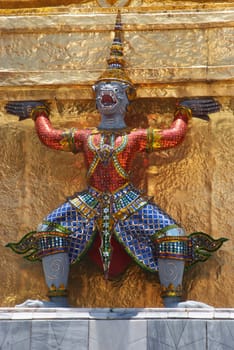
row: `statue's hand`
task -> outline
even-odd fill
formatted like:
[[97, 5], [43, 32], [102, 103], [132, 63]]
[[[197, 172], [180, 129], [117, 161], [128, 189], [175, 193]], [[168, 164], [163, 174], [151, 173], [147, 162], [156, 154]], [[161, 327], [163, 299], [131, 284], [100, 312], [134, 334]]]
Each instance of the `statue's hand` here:
[[21, 121], [28, 118], [33, 118], [33, 113], [38, 110], [44, 111], [48, 116], [49, 114], [49, 109], [48, 105], [44, 102], [40, 101], [14, 101], [12, 102], [8, 102], [5, 107], [7, 113], [15, 115], [19, 117], [19, 121]]
[[219, 112], [221, 108], [221, 105], [216, 101], [212, 98], [197, 98], [195, 99], [191, 99], [182, 101], [179, 105], [190, 109], [192, 113], [192, 116], [195, 117], [200, 118], [204, 120], [209, 121], [209, 117], [208, 114]]

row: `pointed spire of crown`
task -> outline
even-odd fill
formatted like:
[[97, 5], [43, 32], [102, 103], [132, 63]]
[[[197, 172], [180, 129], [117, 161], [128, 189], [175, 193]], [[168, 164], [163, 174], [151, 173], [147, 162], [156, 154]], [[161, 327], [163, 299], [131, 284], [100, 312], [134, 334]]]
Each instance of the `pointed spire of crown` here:
[[121, 15], [120, 11], [118, 11], [116, 19], [115, 28], [115, 34], [110, 50], [110, 56], [107, 60], [108, 66], [104, 73], [99, 77], [96, 83], [98, 83], [102, 81], [118, 81], [126, 83], [132, 87], [134, 87], [132, 82], [128, 76], [127, 75], [124, 69], [125, 65], [125, 62], [123, 54], [122, 31]]
[[116, 18], [115, 29], [115, 34], [112, 45], [110, 51], [110, 58], [107, 60], [109, 69], [123, 69], [125, 65], [125, 63], [123, 55], [122, 33], [122, 32], [121, 14], [119, 10]]

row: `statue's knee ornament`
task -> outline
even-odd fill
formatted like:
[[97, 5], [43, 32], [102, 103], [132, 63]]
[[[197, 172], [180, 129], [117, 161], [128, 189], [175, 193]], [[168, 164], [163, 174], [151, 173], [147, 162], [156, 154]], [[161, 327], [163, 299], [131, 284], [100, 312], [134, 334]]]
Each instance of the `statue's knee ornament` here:
[[183, 290], [182, 289], [182, 284], [185, 262], [192, 260], [192, 242], [188, 237], [184, 236], [166, 236], [155, 239], [156, 249], [157, 259], [158, 257], [159, 276], [162, 290], [161, 295], [164, 301], [165, 306], [168, 306], [168, 300], [174, 300], [177, 304], [181, 299]]
[[37, 243], [38, 251], [37, 253], [38, 257], [42, 259], [42, 263], [46, 282], [49, 290], [48, 292], [48, 296], [50, 300], [57, 301], [59, 297], [62, 300], [67, 297], [68, 294], [67, 287], [69, 271], [69, 258], [68, 256], [69, 240], [66, 233], [55, 231], [42, 231], [34, 234], [34, 238], [36, 239]]
[[192, 259], [192, 249], [193, 247], [192, 242], [190, 238], [186, 236], [166, 236], [155, 239], [156, 247], [156, 252], [158, 259], [173, 259], [187, 261], [191, 261]]
[[67, 236], [68, 235], [61, 232], [54, 231], [52, 232], [47, 232], [41, 231], [43, 232], [38, 232], [34, 234], [34, 236], [37, 242], [38, 251], [37, 254], [39, 258], [42, 258], [49, 255], [54, 254], [68, 252], [69, 244], [69, 240]]
[[155, 235], [153, 239], [156, 250], [156, 256], [158, 260], [159, 276], [162, 290], [161, 294], [165, 307], [175, 307], [180, 302], [183, 293], [182, 284], [184, 268], [188, 268], [198, 262], [202, 262], [206, 260], [211, 256], [213, 252], [220, 248], [220, 247], [226, 239], [222, 238], [216, 240], [204, 233], [198, 232], [193, 233], [188, 236], [182, 235], [183, 230], [178, 228], [173, 228], [165, 232], [164, 235]]

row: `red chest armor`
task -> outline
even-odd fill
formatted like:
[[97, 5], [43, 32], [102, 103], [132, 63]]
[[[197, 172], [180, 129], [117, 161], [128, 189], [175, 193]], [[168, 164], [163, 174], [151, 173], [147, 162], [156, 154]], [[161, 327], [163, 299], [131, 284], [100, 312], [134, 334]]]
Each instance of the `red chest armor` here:
[[131, 133], [123, 133], [123, 135], [117, 135], [114, 133], [101, 133], [88, 135], [84, 148], [85, 157], [87, 164], [88, 171], [87, 176], [89, 183], [89, 185], [101, 191], [108, 192], [113, 192], [129, 183], [129, 173], [131, 168], [131, 164], [139, 148], [145, 148], [146, 140], [146, 134], [144, 138], [144, 147], [139, 147], [139, 142], [137, 134], [133, 132]]

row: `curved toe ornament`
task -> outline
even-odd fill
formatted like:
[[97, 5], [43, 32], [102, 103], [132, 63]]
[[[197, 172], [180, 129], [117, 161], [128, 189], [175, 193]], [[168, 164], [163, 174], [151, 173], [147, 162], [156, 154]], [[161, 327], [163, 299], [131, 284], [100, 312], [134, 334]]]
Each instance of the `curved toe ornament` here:
[[192, 259], [189, 265], [190, 266], [191, 266], [198, 262], [203, 262], [207, 260], [212, 254], [212, 253], [216, 251], [221, 247], [224, 242], [228, 241], [228, 239], [223, 237], [216, 239], [213, 238], [209, 235], [205, 233], [201, 232], [194, 232], [188, 236], [191, 241], [192, 245]]
[[14, 252], [18, 254], [25, 255], [24, 257], [29, 260], [38, 260], [37, 256], [36, 258], [36, 253], [38, 249], [38, 245], [36, 240], [34, 234], [36, 234], [36, 231], [32, 231], [27, 234], [19, 241], [15, 243], [13, 243], [11, 242], [6, 245], [7, 248], [11, 248]]

